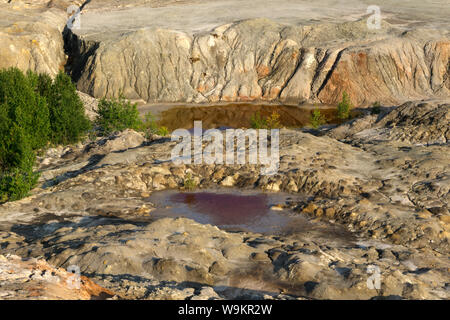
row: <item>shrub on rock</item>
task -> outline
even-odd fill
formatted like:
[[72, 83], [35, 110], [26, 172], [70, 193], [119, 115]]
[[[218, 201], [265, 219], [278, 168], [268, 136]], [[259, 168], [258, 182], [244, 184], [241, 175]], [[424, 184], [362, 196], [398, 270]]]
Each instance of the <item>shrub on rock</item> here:
[[266, 128], [266, 120], [262, 118], [261, 114], [258, 112], [255, 113], [255, 114], [251, 116], [250, 122], [251, 128], [256, 129], [261, 129]]
[[18, 68], [11, 68], [9, 69], [0, 71], [0, 107], [4, 115], [6, 114], [10, 121], [10, 125], [15, 124], [22, 129], [32, 149], [36, 150], [45, 146], [47, 143], [50, 131], [49, 111], [45, 100], [36, 92], [30, 77], [25, 76]]
[[317, 128], [326, 123], [326, 119], [325, 118], [321, 113], [319, 109], [314, 109], [311, 114], [310, 118], [310, 122], [313, 128]]
[[28, 138], [23, 129], [6, 117], [4, 107], [0, 111], [0, 203], [4, 202], [17, 200], [27, 196], [29, 191], [36, 185], [39, 174], [33, 172], [33, 166], [36, 158], [34, 150], [31, 147]]
[[10, 120], [4, 117], [3, 112], [0, 112], [0, 168], [2, 171], [6, 171], [12, 168], [16, 168], [25, 169], [30, 167], [34, 164], [35, 154], [31, 147], [29, 140], [23, 129], [10, 121]]
[[25, 170], [15, 168], [5, 172], [0, 173], [0, 203], [19, 200], [29, 195], [30, 190], [34, 188], [36, 185], [39, 177], [39, 173], [35, 172], [31, 169]]
[[90, 127], [90, 122], [85, 114], [83, 105], [69, 76], [61, 72], [53, 82], [49, 75], [39, 74], [29, 71], [25, 74], [17, 68], [0, 70], [0, 202], [13, 201], [25, 197], [32, 188], [36, 185], [39, 174], [32, 171], [36, 158], [35, 150], [45, 147], [49, 141], [58, 144], [65, 144], [77, 142], [87, 131]]
[[282, 128], [282, 125], [280, 121], [280, 115], [277, 111], [273, 111], [271, 115], [264, 119], [259, 112], [257, 112], [253, 115], [251, 116], [250, 123], [251, 128], [256, 129], [278, 129]]
[[52, 88], [53, 81], [51, 77], [47, 74], [39, 74], [39, 75], [33, 72], [29, 71], [27, 74], [35, 89], [39, 94], [47, 99], [50, 95]]
[[352, 106], [349, 95], [344, 90], [342, 99], [339, 103], [337, 107], [338, 118], [344, 120], [349, 118], [350, 116], [350, 112], [353, 106]]
[[137, 109], [137, 104], [133, 104], [121, 95], [117, 98], [109, 99], [104, 98], [99, 101], [98, 108], [98, 115], [96, 121], [96, 125], [98, 125], [100, 130], [103, 135], [107, 135], [116, 131], [121, 131], [127, 129], [141, 130], [143, 127], [143, 123], [139, 116], [139, 112]]
[[70, 77], [64, 73], [60, 72], [52, 83], [50, 77], [46, 75], [40, 75], [38, 82], [38, 90], [46, 99], [48, 103], [51, 128], [50, 138], [53, 143], [58, 144], [68, 144], [78, 142], [87, 132], [91, 127], [90, 122], [85, 113], [84, 107], [82, 102], [76, 91], [76, 87], [72, 82]]

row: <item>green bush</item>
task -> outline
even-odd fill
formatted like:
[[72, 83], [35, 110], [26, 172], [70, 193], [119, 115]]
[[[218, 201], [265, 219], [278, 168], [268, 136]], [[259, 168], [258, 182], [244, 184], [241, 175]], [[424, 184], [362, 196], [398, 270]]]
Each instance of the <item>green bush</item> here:
[[313, 128], [317, 128], [326, 123], [326, 119], [325, 118], [321, 113], [319, 109], [316, 109], [312, 111], [310, 118], [310, 122]]
[[27, 169], [32, 167], [35, 161], [35, 153], [32, 149], [27, 136], [22, 128], [13, 123], [9, 120], [0, 115], [0, 167], [1, 171], [6, 171], [12, 168]]
[[29, 191], [36, 185], [39, 174], [32, 171], [36, 158], [36, 151], [46, 146], [49, 141], [60, 144], [66, 144], [79, 141], [90, 127], [90, 123], [85, 114], [83, 105], [69, 76], [63, 73], [58, 74], [54, 81], [47, 75], [43, 74], [39, 75], [30, 70], [25, 74], [17, 68], [0, 70], [0, 202], [17, 200], [28, 195]]
[[261, 114], [258, 112], [251, 116], [250, 122], [251, 128], [256, 129], [277, 129], [282, 127], [282, 125], [280, 121], [280, 115], [278, 112], [274, 111], [271, 115], [266, 118], [266, 119], [262, 118]]
[[183, 188], [186, 190], [193, 190], [197, 187], [197, 183], [196, 182], [193, 178], [190, 172], [185, 176], [183, 184]]
[[51, 77], [47, 74], [38, 74], [29, 70], [26, 74], [26, 76], [33, 88], [35, 92], [41, 96], [46, 98], [47, 100], [50, 95], [52, 88], [53, 81]]
[[48, 108], [45, 99], [41, 97], [35, 89], [37, 81], [37, 76], [30, 72], [25, 75], [18, 68], [12, 68], [0, 71], [0, 202], [17, 200], [27, 196], [29, 191], [36, 185], [39, 174], [32, 171], [36, 159], [35, 150], [41, 148], [47, 144], [50, 128]]
[[47, 144], [50, 131], [49, 111], [45, 99], [38, 94], [35, 90], [33, 80], [31, 76], [25, 76], [17, 67], [0, 71], [0, 107], [7, 116], [11, 122], [22, 128], [32, 149], [36, 150], [43, 147]]
[[108, 99], [104, 98], [99, 101], [98, 110], [98, 117], [97, 115], [96, 123], [99, 127], [102, 134], [106, 135], [116, 131], [121, 131], [127, 128], [137, 130], [142, 130], [143, 126], [143, 122], [140, 118], [137, 108], [137, 104], [132, 104], [121, 95], [120, 95], [118, 99]]
[[90, 122], [85, 113], [83, 104], [76, 91], [76, 87], [72, 82], [70, 77], [61, 71], [53, 81], [48, 74], [37, 74], [28, 70], [26, 76], [35, 93], [44, 98], [48, 104], [50, 125], [49, 140], [55, 144], [69, 144], [79, 142], [91, 127]]
[[342, 99], [339, 103], [337, 107], [338, 118], [344, 120], [349, 118], [350, 116], [350, 111], [352, 108], [353, 107], [351, 103], [349, 95], [348, 95], [344, 90]]
[[36, 185], [39, 174], [33, 172], [33, 165], [36, 159], [35, 151], [31, 148], [28, 138], [23, 129], [6, 117], [5, 109], [0, 109], [0, 203], [8, 201], [15, 201], [27, 196], [29, 191]]
[[50, 94], [52, 90], [53, 82], [52, 78], [47, 74], [40, 74], [38, 75], [37, 84], [37, 89], [40, 95], [46, 97], [50, 97]]
[[168, 127], [162, 126], [158, 128], [157, 133], [159, 135], [164, 137], [168, 135], [169, 135], [169, 129], [167, 128]]
[[91, 127], [90, 121], [85, 114], [84, 106], [76, 91], [76, 89], [69, 76], [61, 72], [56, 77], [52, 84], [50, 77], [41, 74], [38, 79], [38, 90], [46, 99], [48, 103], [51, 128], [50, 138], [53, 143], [58, 144], [69, 144], [77, 142], [84, 136]]
[[271, 115], [268, 118], [267, 116], [266, 123], [267, 129], [278, 129], [282, 127], [280, 120], [280, 115], [277, 111], [273, 111]]
[[251, 127], [254, 129], [261, 129], [266, 128], [266, 123], [265, 119], [262, 118], [260, 113], [258, 112], [255, 113], [255, 114], [251, 116], [250, 123]]
[[35, 187], [37, 183], [39, 177], [39, 173], [34, 172], [31, 168], [27, 170], [16, 168], [11, 169], [11, 170], [0, 173], [0, 203], [19, 200], [29, 195], [29, 191]]
[[26, 77], [30, 83], [35, 92], [36, 93], [43, 97], [48, 97], [51, 90], [51, 87], [53, 82], [50, 76], [46, 74], [38, 74], [30, 70], [26, 72]]

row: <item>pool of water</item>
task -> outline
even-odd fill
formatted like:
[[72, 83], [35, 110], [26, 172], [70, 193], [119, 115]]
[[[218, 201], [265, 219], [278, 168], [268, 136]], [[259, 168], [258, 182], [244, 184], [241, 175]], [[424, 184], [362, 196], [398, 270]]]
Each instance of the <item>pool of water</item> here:
[[220, 191], [179, 192], [177, 191], [164, 191], [155, 193], [148, 199], [158, 208], [152, 214], [153, 217], [184, 217], [192, 219], [200, 223], [215, 225], [223, 229], [241, 231], [248, 231], [264, 233], [280, 233], [294, 220], [303, 225], [307, 223], [306, 219], [300, 216], [296, 217], [290, 217], [287, 213], [289, 210], [283, 213], [277, 205], [283, 205], [293, 199], [284, 195], [279, 195], [264, 193], [257, 193], [241, 192], [238, 194], [232, 192]]
[[306, 198], [302, 196], [279, 193], [268, 193], [256, 191], [226, 189], [224, 190], [210, 190], [190, 192], [182, 192], [175, 190], [162, 191], [153, 193], [148, 200], [157, 208], [151, 214], [152, 218], [173, 217], [183, 217], [191, 219], [203, 224], [211, 224], [228, 231], [242, 231], [253, 232], [271, 235], [289, 235], [310, 233], [315, 236], [326, 237], [348, 241], [352, 240], [352, 236], [340, 226], [310, 221], [309, 218], [294, 211], [295, 205]]
[[224, 128], [250, 128], [252, 116], [259, 113], [261, 118], [265, 119], [275, 112], [279, 115], [279, 122], [283, 127], [292, 128], [300, 128], [309, 125], [311, 112], [318, 107], [328, 124], [336, 124], [341, 122], [337, 117], [336, 106], [325, 105], [315, 106], [311, 105], [293, 106], [244, 103], [234, 103], [232, 104], [226, 104], [206, 106], [144, 106], [140, 108], [141, 114], [144, 114], [149, 111], [155, 114], [159, 120], [159, 125], [167, 127], [171, 131], [180, 128], [189, 129], [193, 128], [194, 121], [201, 120], [203, 129]]

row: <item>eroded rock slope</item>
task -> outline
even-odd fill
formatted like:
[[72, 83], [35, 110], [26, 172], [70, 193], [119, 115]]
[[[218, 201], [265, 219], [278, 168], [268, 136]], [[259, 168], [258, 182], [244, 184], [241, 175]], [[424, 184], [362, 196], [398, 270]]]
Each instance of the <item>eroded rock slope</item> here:
[[105, 39], [95, 35], [88, 35], [72, 40], [77, 61], [73, 67], [79, 89], [96, 97], [114, 96], [121, 91], [130, 99], [142, 99], [149, 102], [188, 102], [251, 101], [260, 100], [290, 103], [312, 102], [335, 103], [341, 99], [343, 90], [348, 92], [356, 105], [365, 105], [378, 101], [385, 103], [400, 103], [408, 100], [435, 97], [448, 97], [450, 90], [450, 43], [448, 31], [421, 29], [402, 31], [384, 22], [380, 30], [369, 30], [365, 21], [301, 26], [285, 25], [266, 19], [256, 19], [227, 24], [208, 32], [192, 35], [183, 32], [154, 28], [146, 28]]

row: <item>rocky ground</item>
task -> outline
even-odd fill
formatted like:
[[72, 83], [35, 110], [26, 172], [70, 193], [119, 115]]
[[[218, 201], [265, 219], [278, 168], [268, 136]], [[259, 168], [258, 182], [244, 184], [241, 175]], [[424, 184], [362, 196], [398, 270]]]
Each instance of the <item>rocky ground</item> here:
[[[368, 299], [373, 298], [450, 299], [449, 235], [450, 160], [449, 145], [450, 95], [448, 13], [437, 2], [415, 1], [405, 10], [396, 7], [394, 1], [383, 1], [385, 18], [379, 30], [367, 30], [364, 1], [346, 7], [343, 2], [323, 9], [305, 1], [283, 1], [285, 11], [264, 9], [242, 10], [242, 16], [231, 17], [218, 9], [225, 3], [234, 9], [239, 1], [134, 1], [125, 6], [118, 1], [94, 0], [84, 2], [81, 29], [73, 33], [64, 29], [67, 18], [65, 8], [71, 4], [82, 5], [81, 1], [5, 1], [0, 1], [0, 68], [12, 66], [54, 74], [64, 68], [73, 74], [90, 118], [95, 118], [96, 102], [91, 96], [115, 95], [121, 90], [129, 98], [146, 102], [186, 102], [265, 101], [297, 104], [303, 102], [336, 103], [345, 89], [359, 107], [379, 100], [383, 106], [377, 115], [365, 110], [357, 119], [318, 130], [302, 129], [282, 129], [280, 139], [280, 168], [275, 176], [262, 176], [258, 165], [175, 165], [169, 160], [175, 143], [161, 136], [148, 136], [129, 130], [75, 145], [49, 149], [39, 159], [40, 183], [29, 198], [0, 206], [0, 298], [37, 298], [218, 299], [246, 298], [255, 299]], [[152, 193], [169, 189], [183, 189], [189, 179], [201, 190], [233, 189], [302, 195], [304, 199], [280, 204], [318, 227], [304, 232], [271, 235], [246, 232], [231, 232], [183, 218], [154, 218], [155, 207], [148, 199]], [[217, 11], [216, 20], [203, 20], [212, 14], [199, 15], [200, 23], [188, 23], [187, 18], [166, 20], [171, 10], [192, 10]], [[66, 286], [67, 268], [78, 266], [83, 276], [81, 289], [75, 292]], [[381, 289], [371, 289], [367, 284], [370, 266], [380, 268]], [[156, 9], [165, 24], [135, 14], [136, 10], [150, 14]], [[301, 4], [309, 18], [287, 14]], [[333, 228], [344, 233], [328, 233]]]
[[57, 299], [72, 300], [106, 299], [107, 298], [115, 297], [114, 293], [99, 286], [90, 280], [83, 276], [76, 278], [76, 275], [61, 268], [55, 268], [51, 266], [44, 260], [32, 259], [23, 259], [17, 256], [11, 255], [4, 256], [0, 254], [0, 282], [1, 286], [0, 299], [5, 300], [24, 300], [28, 299], [53, 300]]
[[[273, 177], [261, 176], [258, 166], [190, 165], [175, 166], [170, 160], [170, 153], [175, 143], [166, 138], [154, 136], [147, 140], [139, 133], [128, 131], [92, 142], [60, 149], [51, 149], [41, 160], [42, 188], [35, 190], [33, 197], [0, 206], [2, 253], [11, 253], [24, 257], [44, 257], [49, 263], [59, 267], [80, 266], [81, 273], [124, 298], [156, 299], [165, 298], [283, 298], [355, 298], [394, 297], [428, 299], [448, 299], [450, 214], [448, 210], [450, 161], [448, 149], [450, 106], [448, 101], [430, 101], [405, 104], [393, 109], [383, 109], [379, 115], [367, 115], [332, 129], [319, 131], [314, 135], [303, 130], [282, 130], [280, 141], [280, 171]], [[230, 187], [309, 195], [308, 200], [288, 203], [289, 208], [318, 224], [343, 226], [354, 235], [350, 238], [329, 235], [319, 231], [282, 235], [255, 234], [247, 232], [229, 232], [183, 218], [152, 219], [153, 205], [147, 200], [150, 194], [160, 190], [182, 188], [188, 174], [197, 182], [200, 189]], [[366, 286], [368, 265], [376, 265], [381, 269], [382, 285], [380, 290], [371, 290]]]

